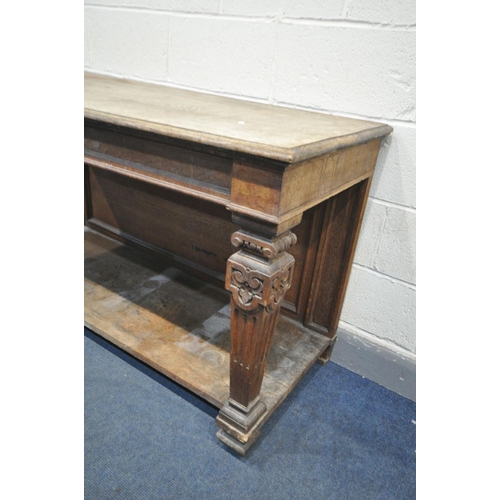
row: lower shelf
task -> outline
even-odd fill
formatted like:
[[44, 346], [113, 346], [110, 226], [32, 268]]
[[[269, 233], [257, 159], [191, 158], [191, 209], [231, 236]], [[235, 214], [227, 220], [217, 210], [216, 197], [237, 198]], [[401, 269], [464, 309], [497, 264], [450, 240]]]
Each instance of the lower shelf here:
[[[227, 292], [190, 276], [172, 267], [167, 267], [164, 260], [146, 251], [142, 252], [128, 247], [86, 228], [85, 233], [85, 326], [200, 396], [219, 408], [227, 401], [229, 394], [229, 353], [230, 349], [229, 320], [229, 296]], [[306, 328], [293, 320], [280, 316], [276, 329], [260, 394], [268, 409], [266, 420], [330, 343], [329, 339]]]

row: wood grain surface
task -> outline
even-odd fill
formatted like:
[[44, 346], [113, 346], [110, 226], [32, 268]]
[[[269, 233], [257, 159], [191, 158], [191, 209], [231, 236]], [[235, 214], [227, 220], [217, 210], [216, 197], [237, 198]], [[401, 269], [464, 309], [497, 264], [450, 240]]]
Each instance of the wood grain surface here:
[[91, 119], [186, 140], [290, 163], [300, 161], [331, 152], [340, 148], [365, 142], [388, 135], [393, 129], [385, 124], [270, 105], [190, 91], [171, 87], [86, 73], [85, 78], [85, 117]]
[[[86, 234], [85, 289], [85, 325], [220, 408], [217, 420], [219, 439], [242, 455], [258, 438], [262, 424], [316, 360], [327, 361], [335, 335], [370, 186], [382, 140], [393, 128], [383, 124], [240, 100], [152, 84], [89, 74], [85, 74], [85, 224], [133, 246], [129, 247], [88, 230]], [[228, 293], [213, 285], [224, 281], [231, 294], [230, 308]], [[292, 319], [280, 315], [281, 306]]]
[[[172, 268], [162, 259], [148, 252], [134, 250], [86, 228], [85, 235], [85, 323], [87, 327], [220, 408], [229, 398], [229, 360], [230, 340], [229, 293]], [[269, 412], [260, 424], [264, 422], [328, 345], [328, 339], [311, 331], [294, 321], [280, 316], [270, 351], [261, 394]]]

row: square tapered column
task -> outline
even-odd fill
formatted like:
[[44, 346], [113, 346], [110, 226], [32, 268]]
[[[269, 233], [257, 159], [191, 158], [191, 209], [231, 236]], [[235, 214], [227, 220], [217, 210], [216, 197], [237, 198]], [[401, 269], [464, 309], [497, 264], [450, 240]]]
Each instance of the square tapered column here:
[[222, 408], [216, 421], [221, 430], [217, 434], [218, 438], [239, 453], [243, 455], [259, 435], [259, 423], [266, 411], [266, 407], [259, 396], [272, 338], [282, 301], [291, 284], [294, 262], [294, 258], [284, 251], [296, 242], [296, 236], [289, 231], [272, 239], [268, 239], [243, 231], [238, 231], [232, 235], [233, 245], [242, 248], [228, 259], [226, 277], [226, 287], [231, 293], [231, 345], [230, 368], [230, 389], [229, 400]]

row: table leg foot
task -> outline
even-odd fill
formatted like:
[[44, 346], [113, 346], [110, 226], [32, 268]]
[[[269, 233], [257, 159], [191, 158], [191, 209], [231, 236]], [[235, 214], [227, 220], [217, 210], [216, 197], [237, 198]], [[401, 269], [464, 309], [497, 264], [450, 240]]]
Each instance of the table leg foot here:
[[257, 429], [260, 422], [267, 409], [265, 404], [261, 400], [257, 400], [248, 408], [230, 399], [221, 409], [219, 414], [216, 419], [216, 423], [224, 433], [237, 440], [240, 444], [245, 445], [249, 442], [255, 442]]
[[334, 346], [337, 337], [334, 337], [331, 342], [331, 343], [323, 352], [318, 359], [318, 362], [323, 365], [326, 365], [329, 360], [330, 362], [330, 359]]
[[224, 444], [240, 455], [245, 456], [248, 451], [258, 438], [260, 435], [260, 431], [255, 431], [250, 438], [246, 443], [242, 443], [224, 431], [219, 429], [215, 436]]

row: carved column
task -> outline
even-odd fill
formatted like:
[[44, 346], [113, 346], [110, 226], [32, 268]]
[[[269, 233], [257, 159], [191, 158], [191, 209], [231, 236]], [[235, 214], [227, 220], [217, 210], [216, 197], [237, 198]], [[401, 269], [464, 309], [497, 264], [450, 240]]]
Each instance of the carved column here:
[[280, 307], [286, 292], [291, 284], [294, 262], [294, 258], [284, 251], [296, 243], [296, 236], [289, 231], [272, 239], [266, 239], [241, 230], [232, 235], [232, 244], [241, 249], [229, 258], [227, 265], [226, 280], [226, 287], [231, 293], [231, 336], [230, 389], [229, 400], [222, 408], [216, 420], [219, 430], [216, 437], [241, 454], [245, 453], [259, 435], [258, 425], [266, 411], [266, 406], [260, 397], [260, 390], [266, 366], [268, 354]]

